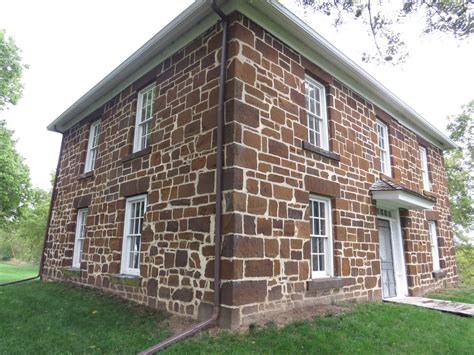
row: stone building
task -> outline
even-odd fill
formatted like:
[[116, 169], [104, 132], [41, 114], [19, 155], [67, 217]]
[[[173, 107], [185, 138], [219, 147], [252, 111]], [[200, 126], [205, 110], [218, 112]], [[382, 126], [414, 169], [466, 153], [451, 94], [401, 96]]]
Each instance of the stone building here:
[[[225, 60], [222, 203], [220, 281], [221, 326], [236, 327], [249, 323], [264, 312], [273, 312], [310, 303], [377, 300], [395, 296], [418, 295], [458, 282], [442, 151], [455, 145], [444, 135], [276, 1], [219, 1], [228, 18], [227, 53]], [[46, 237], [42, 275], [44, 279], [68, 281], [105, 290], [140, 303], [198, 319], [208, 316], [214, 299], [214, 243], [216, 232], [217, 119], [218, 115], [223, 26], [208, 2], [197, 1], [47, 127], [63, 134], [51, 215]]]

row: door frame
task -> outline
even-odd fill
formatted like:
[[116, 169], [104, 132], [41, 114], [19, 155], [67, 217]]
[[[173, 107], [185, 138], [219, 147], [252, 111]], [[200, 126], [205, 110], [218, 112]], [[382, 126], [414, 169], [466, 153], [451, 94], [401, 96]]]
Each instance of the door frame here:
[[[408, 296], [408, 290], [405, 259], [404, 254], [403, 243], [401, 229], [399, 212], [398, 208], [393, 209], [393, 207], [386, 207], [377, 204], [377, 207], [391, 212], [391, 217], [377, 214], [376, 218], [388, 221], [390, 225], [390, 235], [392, 246], [394, 269], [396, 288], [396, 297], [403, 297]], [[380, 278], [382, 278], [382, 273], [380, 269]], [[380, 240], [379, 242], [379, 249], [380, 247]], [[379, 257], [380, 255], [380, 249], [379, 251]]]

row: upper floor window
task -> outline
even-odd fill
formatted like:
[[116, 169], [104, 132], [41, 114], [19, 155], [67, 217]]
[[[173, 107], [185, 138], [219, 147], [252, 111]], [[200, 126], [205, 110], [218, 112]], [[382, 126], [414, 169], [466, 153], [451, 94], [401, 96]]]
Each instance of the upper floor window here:
[[311, 208], [310, 223], [311, 251], [311, 262], [312, 278], [333, 276], [333, 262], [332, 233], [331, 210], [331, 202], [329, 198], [317, 196], [317, 197], [310, 197], [310, 210]]
[[100, 120], [99, 120], [92, 123], [90, 127], [89, 138], [88, 142], [86, 160], [84, 172], [88, 172], [94, 170], [98, 147], [98, 140], [100, 128]]
[[86, 236], [86, 221], [88, 212], [88, 208], [78, 210], [75, 237], [72, 267], [76, 268], [80, 268], [82, 257], [84, 240]]
[[146, 208], [147, 199], [146, 195], [141, 195], [128, 198], [126, 202], [125, 217], [122, 258], [121, 267], [121, 271], [123, 274], [134, 275], [140, 275], [140, 260], [141, 236]]
[[309, 142], [317, 147], [327, 150], [329, 149], [328, 138], [328, 129], [325, 88], [322, 84], [307, 76], [306, 75], [305, 84], [305, 89], [306, 103], [308, 127], [308, 134]]
[[134, 144], [133, 151], [136, 152], [146, 148], [150, 145], [150, 138], [152, 122], [153, 113], [154, 95], [155, 86], [153, 85], [144, 89], [139, 92], [138, 97], [136, 119], [135, 129]]
[[440, 263], [438, 247], [438, 243], [436, 229], [436, 223], [433, 221], [428, 221], [429, 233], [431, 244], [431, 249], [433, 264], [433, 271], [441, 270], [440, 269]]
[[427, 156], [427, 152], [426, 148], [420, 146], [420, 156], [421, 166], [423, 185], [423, 189], [427, 191], [431, 191], [431, 183], [429, 178], [428, 165]]
[[381, 164], [381, 172], [388, 176], [391, 176], [390, 150], [389, 145], [388, 130], [388, 126], [384, 123], [378, 120], [376, 122], [377, 137], [379, 150], [379, 156]]

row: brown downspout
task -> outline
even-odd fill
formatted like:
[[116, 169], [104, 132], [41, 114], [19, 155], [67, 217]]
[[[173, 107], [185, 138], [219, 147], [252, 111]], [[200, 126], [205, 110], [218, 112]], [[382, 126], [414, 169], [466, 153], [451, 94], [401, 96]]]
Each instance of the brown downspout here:
[[[34, 277], [24, 279], [10, 282], [6, 283], [0, 284], [0, 287], [24, 282], [40, 278], [42, 279], [42, 275], [45, 258], [45, 252], [48, 234], [49, 229], [52, 215], [53, 204], [55, 200], [57, 193], [57, 184], [61, 159], [63, 151], [64, 145], [64, 134], [63, 136], [61, 142], [61, 146], [56, 169], [55, 176], [49, 209], [47, 223], [45, 231], [44, 236], [42, 251], [38, 274]], [[65, 133], [60, 131], [54, 125], [54, 130], [59, 133], [63, 134]]]
[[228, 19], [222, 11], [213, 0], [211, 7], [218, 14], [222, 21], [223, 30], [222, 35], [220, 70], [220, 80], [218, 105], [217, 128], [217, 142], [216, 165], [216, 214], [215, 219], [214, 278], [214, 283], [213, 312], [210, 318], [187, 329], [139, 353], [139, 355], [149, 355], [157, 352], [206, 328], [218, 320], [220, 313], [220, 285], [221, 281], [220, 272], [222, 225], [222, 181], [223, 159], [223, 138], [224, 116], [225, 83], [226, 75]]

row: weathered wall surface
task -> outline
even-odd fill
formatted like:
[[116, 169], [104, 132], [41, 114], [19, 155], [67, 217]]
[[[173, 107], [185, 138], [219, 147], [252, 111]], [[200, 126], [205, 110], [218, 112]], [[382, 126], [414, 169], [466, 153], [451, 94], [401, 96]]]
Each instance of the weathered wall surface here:
[[[215, 159], [215, 136], [221, 32], [219, 27], [215, 26], [115, 97], [90, 118], [101, 117], [101, 127], [96, 168], [91, 176], [82, 176], [90, 122], [82, 122], [64, 134], [64, 152], [61, 158], [58, 185], [58, 197], [55, 202], [46, 250], [45, 277], [52, 279], [70, 278], [72, 273], [62, 270], [72, 265], [77, 211], [77, 207], [88, 207], [87, 232], [80, 275], [74, 274], [73, 281], [109, 290], [136, 301], [173, 312], [197, 317], [199, 303], [205, 298], [211, 302], [213, 276], [206, 272], [206, 264], [213, 255], [215, 199], [214, 191]], [[125, 202], [127, 196], [148, 193], [148, 204], [142, 238], [140, 280], [137, 287], [114, 283], [111, 275], [120, 274]], [[153, 124], [150, 149], [137, 156], [132, 154], [133, 137], [138, 90], [152, 82], [156, 82]]]
[[[418, 147], [419, 138], [372, 104], [241, 15], [233, 13], [230, 30], [226, 107], [222, 282], [223, 325], [235, 327], [252, 321], [262, 312], [284, 309], [308, 302], [330, 302], [343, 299], [366, 300], [381, 298], [380, 269], [375, 205], [368, 188], [380, 175], [375, 126], [376, 115], [389, 124], [393, 179], [420, 193], [422, 184]], [[58, 183], [58, 197], [55, 201], [46, 250], [45, 278], [67, 280], [104, 289], [144, 304], [196, 318], [209, 314], [212, 301], [213, 271], [215, 148], [220, 35], [220, 28], [215, 26], [109, 102], [90, 119], [101, 115], [102, 123], [96, 168], [92, 176], [82, 176], [90, 121], [80, 123], [66, 133]], [[457, 280], [449, 218], [446, 181], [440, 149], [428, 144], [429, 166], [437, 204], [432, 212], [402, 212], [403, 237], [410, 293], [417, 295]], [[332, 200], [335, 281], [308, 285], [310, 279], [309, 194], [330, 196]], [[142, 239], [141, 278], [135, 285], [117, 284], [116, 274], [120, 273], [125, 198], [139, 193], [147, 193], [149, 202]], [[306, 73], [327, 86], [330, 154], [321, 154], [307, 146], [304, 82]], [[137, 92], [151, 81], [157, 84], [151, 149], [138, 156], [131, 156]], [[87, 234], [80, 274], [66, 271], [72, 263], [76, 216], [78, 207], [88, 207]], [[441, 262], [446, 275], [438, 280], [432, 276], [430, 245], [426, 218], [437, 220]]]
[[[252, 321], [260, 312], [289, 307], [305, 302], [326, 302], [342, 299], [368, 300], [381, 298], [380, 266], [376, 225], [376, 208], [369, 191], [370, 185], [381, 175], [375, 126], [377, 116], [389, 125], [393, 180], [423, 194], [419, 152], [419, 140], [427, 146], [433, 193], [429, 196], [437, 198], [435, 212], [428, 213], [431, 219], [437, 219], [442, 267], [448, 274], [438, 282], [432, 275], [431, 252], [425, 212], [402, 211], [403, 234], [409, 291], [415, 295], [440, 286], [445, 282], [456, 283], [452, 235], [450, 229], [446, 182], [441, 150], [427, 143], [375, 106], [244, 17], [235, 16], [231, 29], [229, 78], [234, 78], [234, 100], [227, 105], [234, 110], [234, 138], [232, 164], [243, 170], [242, 188], [227, 194], [233, 233], [224, 238], [224, 255], [233, 266], [232, 280], [223, 283], [223, 304], [232, 309], [235, 324]], [[310, 194], [332, 196], [335, 276], [343, 281], [309, 285], [310, 274], [309, 203]], [[328, 156], [307, 149], [307, 135], [304, 90], [304, 81], [306, 73], [326, 85], [327, 92], [330, 152], [335, 153]]]

